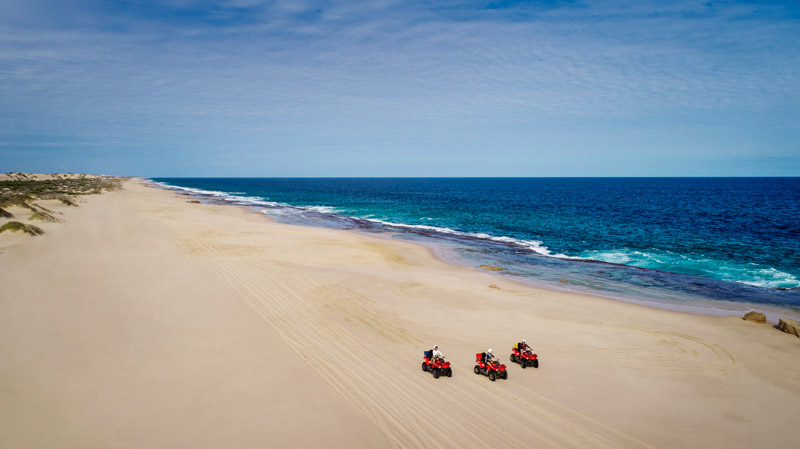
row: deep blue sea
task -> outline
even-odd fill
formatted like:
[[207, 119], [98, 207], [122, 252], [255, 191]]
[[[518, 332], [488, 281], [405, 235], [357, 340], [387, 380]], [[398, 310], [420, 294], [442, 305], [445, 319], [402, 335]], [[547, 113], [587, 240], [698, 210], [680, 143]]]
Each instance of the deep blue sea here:
[[470, 266], [495, 265], [507, 268], [498, 274], [558, 289], [583, 291], [623, 299], [643, 299], [657, 302], [712, 307], [735, 304], [763, 304], [800, 311], [800, 178], [297, 178], [153, 178], [155, 182], [184, 189], [209, 201], [251, 206], [283, 222], [350, 229], [386, 234], [431, 245], [446, 260]]

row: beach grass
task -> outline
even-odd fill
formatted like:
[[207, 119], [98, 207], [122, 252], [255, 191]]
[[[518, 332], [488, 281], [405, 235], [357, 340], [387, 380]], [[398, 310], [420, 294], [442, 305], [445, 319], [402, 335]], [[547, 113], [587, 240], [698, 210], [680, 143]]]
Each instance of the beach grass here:
[[[47, 179], [36, 179], [36, 175], [13, 173], [14, 179], [0, 181], [0, 218], [14, 218], [13, 214], [3, 208], [18, 207], [32, 211], [29, 221], [56, 222], [62, 221], [55, 216], [55, 212], [36, 202], [42, 200], [56, 200], [67, 206], [78, 207], [76, 197], [82, 195], [98, 194], [107, 191], [120, 190], [123, 178], [102, 176], [70, 178], [57, 175]], [[32, 235], [40, 235], [45, 232], [39, 227], [14, 221], [10, 221], [2, 226], [0, 231], [23, 232]]]
[[72, 195], [91, 194], [117, 190], [120, 188], [122, 179], [117, 177], [102, 177], [98, 178], [60, 179], [32, 180], [10, 180], [0, 181], [0, 194], [4, 197], [14, 194], [18, 196], [28, 196], [32, 195], [44, 199], [58, 199], [63, 201], [72, 202], [64, 195]]
[[35, 211], [29, 218], [30, 221], [34, 221], [55, 222], [61, 221], [49, 213], [44, 211]]
[[35, 236], [44, 234], [44, 231], [40, 228], [36, 226], [22, 223], [16, 221], [12, 221], [6, 223], [0, 227], [0, 233], [7, 231], [14, 232], [24, 232], [30, 235]]
[[78, 205], [76, 201], [71, 197], [67, 195], [59, 195], [54, 198], [62, 202], [64, 205], [69, 206], [77, 207]]
[[[34, 214], [39, 213], [53, 214], [53, 212], [33, 202], [40, 200], [59, 200], [63, 205], [77, 207], [78, 203], [74, 197], [82, 195], [99, 194], [105, 191], [114, 191], [120, 189], [122, 178], [114, 177], [83, 177], [79, 178], [34, 180], [29, 178], [22, 178], [0, 181], [0, 208], [6, 208], [12, 206], [17, 206], [31, 210]], [[33, 219], [44, 218], [40, 215]], [[3, 217], [10, 218], [4, 214], [0, 213]]]

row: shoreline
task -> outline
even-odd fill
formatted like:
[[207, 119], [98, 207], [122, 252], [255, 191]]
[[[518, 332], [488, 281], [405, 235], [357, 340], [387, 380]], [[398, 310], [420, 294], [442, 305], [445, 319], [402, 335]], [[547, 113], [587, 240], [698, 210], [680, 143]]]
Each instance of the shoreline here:
[[[780, 317], [788, 317], [796, 320], [800, 319], [800, 314], [790, 309], [756, 303], [748, 303], [706, 299], [706, 305], [681, 304], [677, 302], [660, 301], [655, 299], [620, 295], [604, 294], [600, 291], [594, 291], [579, 288], [571, 289], [566, 287], [544, 282], [537, 282], [536, 280], [510, 276], [506, 277], [500, 273], [486, 272], [488, 274], [529, 287], [558, 292], [576, 294], [651, 308], [695, 315], [718, 317], [727, 317], [731, 316], [740, 317], [748, 311], [754, 310], [764, 313], [770, 323], [777, 324]], [[423, 242], [414, 242], [432, 249], [433, 253], [438, 259], [456, 266], [468, 268], [481, 272], [478, 268], [459, 263], [438, 252], [433, 245], [428, 245]], [[729, 306], [729, 308], [712, 306], [716, 303]]]
[[[663, 310], [585, 295], [535, 288], [439, 260], [430, 249], [415, 243], [329, 229], [275, 223], [245, 209], [187, 202], [187, 197], [130, 179], [120, 191], [90, 197], [40, 237], [0, 239], [0, 285], [5, 285], [0, 307], [0, 387], [11, 393], [0, 404], [0, 439], [15, 447], [265, 447], [489, 447], [595, 447], [658, 448], [703, 446], [711, 449], [790, 444], [800, 415], [799, 338], [735, 317], [711, 317]], [[510, 379], [494, 382], [472, 373], [475, 354], [491, 346], [509, 367]], [[454, 377], [436, 379], [420, 370], [421, 354], [437, 343], [453, 365]], [[526, 337], [540, 357], [541, 367], [524, 369], [507, 361], [512, 343]]]
[[[718, 299], [701, 299], [696, 303], [681, 303], [686, 300], [667, 300], [637, 296], [630, 294], [617, 294], [587, 287], [572, 288], [541, 280], [519, 276], [507, 276], [500, 273], [487, 272], [487, 274], [533, 288], [539, 288], [551, 291], [578, 294], [659, 309], [684, 313], [718, 317], [729, 316], [741, 316], [750, 311], [755, 310], [765, 314], [769, 323], [777, 325], [780, 317], [786, 317], [800, 321], [800, 312], [787, 307], [769, 305], [761, 303]], [[446, 263], [483, 272], [477, 267], [460, 258], [455, 254], [448, 256], [445, 242], [436, 242], [433, 238], [425, 239], [413, 239], [401, 239], [430, 249], [433, 256]], [[193, 198], [207, 199], [216, 193], [230, 195], [226, 192], [207, 192], [196, 189], [157, 182], [149, 178], [134, 178], [155, 188], [176, 192], [183, 192]], [[208, 203], [229, 206], [237, 206], [258, 214], [275, 223], [327, 229], [331, 228], [309, 222], [284, 223], [259, 210], [259, 206], [233, 203], [212, 200]], [[393, 235], [356, 229], [343, 229], [362, 235], [397, 241]], [[628, 269], [638, 269], [648, 271], [661, 271], [653, 269], [636, 267], [601, 261], [591, 261], [595, 263]], [[675, 274], [671, 272], [664, 273]]]

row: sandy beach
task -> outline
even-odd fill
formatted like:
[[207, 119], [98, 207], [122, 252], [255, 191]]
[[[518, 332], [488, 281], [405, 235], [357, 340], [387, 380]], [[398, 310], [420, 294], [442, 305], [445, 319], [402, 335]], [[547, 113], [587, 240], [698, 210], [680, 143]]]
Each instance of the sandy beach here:
[[[83, 197], [80, 208], [48, 203], [63, 222], [41, 224], [45, 236], [0, 233], [0, 440], [5, 448], [349, 447], [718, 448], [794, 447], [800, 416], [800, 338], [736, 317], [711, 317], [661, 310], [589, 296], [537, 289], [437, 260], [428, 247], [344, 231], [279, 224], [241, 207], [189, 203], [186, 196], [129, 180], [121, 191]], [[494, 382], [472, 373], [475, 353], [491, 347], [509, 367], [509, 379]], [[453, 377], [436, 379], [421, 370], [422, 352], [437, 344], [453, 366]], [[524, 369], [508, 362], [512, 343], [525, 337], [541, 358], [541, 367]]]

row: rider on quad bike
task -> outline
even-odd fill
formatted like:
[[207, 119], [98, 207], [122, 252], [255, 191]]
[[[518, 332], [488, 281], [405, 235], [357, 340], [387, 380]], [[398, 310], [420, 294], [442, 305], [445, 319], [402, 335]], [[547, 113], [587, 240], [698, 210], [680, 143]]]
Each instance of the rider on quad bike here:
[[519, 363], [524, 369], [528, 366], [532, 366], [537, 369], [539, 364], [537, 354], [533, 353], [531, 348], [524, 339], [522, 341], [515, 344], [510, 358], [512, 362]]
[[476, 364], [474, 368], [475, 374], [482, 374], [488, 376], [492, 382], [497, 379], [495, 378], [507, 379], [508, 373], [504, 364], [501, 364], [496, 360], [490, 347], [487, 352], [476, 354]]
[[450, 362], [445, 361], [443, 354], [438, 350], [438, 345], [434, 345], [433, 349], [424, 352], [424, 360], [422, 363], [422, 371], [431, 372], [434, 378], [438, 378], [440, 375], [443, 376], [452, 377], [452, 370], [450, 366]]
[[433, 359], [435, 361], [437, 361], [441, 359], [443, 360], [444, 358], [443, 354], [439, 351], [438, 345], [434, 345], [432, 353]]

